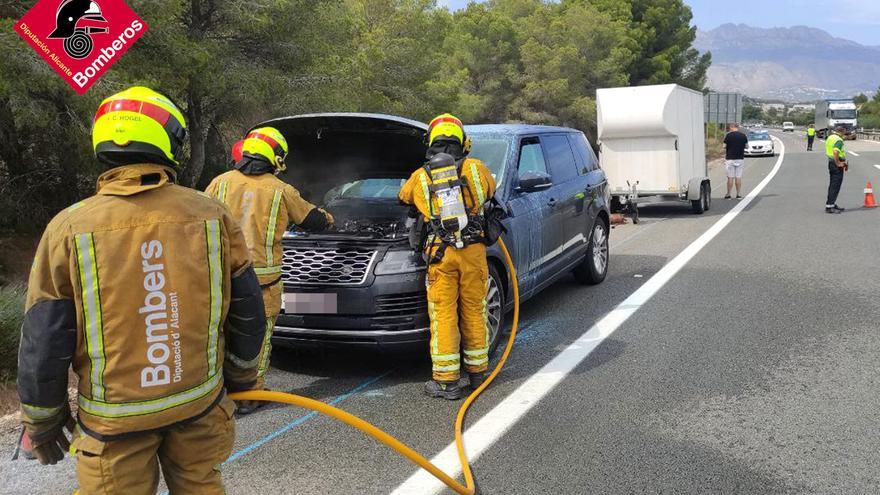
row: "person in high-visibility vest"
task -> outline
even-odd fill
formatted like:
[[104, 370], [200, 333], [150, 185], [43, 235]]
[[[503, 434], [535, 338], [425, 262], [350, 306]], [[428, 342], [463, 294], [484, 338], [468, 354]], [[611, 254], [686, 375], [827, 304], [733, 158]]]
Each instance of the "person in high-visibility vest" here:
[[806, 131], [807, 139], [807, 151], [812, 151], [813, 147], [814, 139], [815, 141], [816, 132], [814, 124], [810, 124]]
[[[47, 226], [36, 253], [30, 277], [19, 355], [18, 382], [22, 423], [41, 464], [57, 464], [68, 450], [76, 456], [79, 494], [156, 494], [161, 470], [170, 493], [223, 494], [224, 490], [219, 467], [230, 455], [235, 435], [234, 406], [225, 393], [252, 389], [256, 383], [258, 362], [264, 336], [263, 299], [243, 234], [227, 208], [202, 193], [175, 184], [186, 135], [186, 123], [180, 110], [166, 97], [145, 87], [134, 87], [103, 100], [94, 119], [92, 143], [97, 158], [107, 169], [97, 180], [97, 194], [63, 210]], [[71, 444], [63, 430], [73, 426], [68, 398], [68, 372], [71, 367], [78, 376], [78, 421]]]
[[843, 137], [845, 130], [843, 127], [837, 127], [833, 133], [829, 135], [826, 141], [826, 155], [828, 159], [828, 167], [830, 176], [830, 180], [825, 208], [827, 213], [836, 214], [842, 213], [845, 209], [838, 206], [836, 202], [843, 180], [844, 174], [848, 169]]

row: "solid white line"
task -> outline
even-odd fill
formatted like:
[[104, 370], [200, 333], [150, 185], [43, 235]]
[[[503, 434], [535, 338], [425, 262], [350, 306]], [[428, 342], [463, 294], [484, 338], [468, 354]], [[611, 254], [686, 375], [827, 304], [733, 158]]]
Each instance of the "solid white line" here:
[[849, 151], [848, 154], [850, 154], [854, 156], [861, 156], [857, 153], [852, 151]]
[[[755, 189], [711, 227], [625, 300], [503, 400], [464, 433], [465, 446], [470, 459], [474, 460], [500, 439], [505, 433], [548, 394], [594, 350], [658, 292], [695, 256], [745, 209], [771, 181], [780, 169], [784, 159], [785, 145], [777, 139], [782, 147], [782, 151], [774, 167]], [[445, 486], [425, 471], [419, 470], [393, 491], [391, 495], [404, 495], [438, 493]], [[430, 461], [452, 476], [458, 476], [461, 471], [454, 441]]]
[[875, 164], [874, 167], [878, 169], [880, 169], [880, 164]]

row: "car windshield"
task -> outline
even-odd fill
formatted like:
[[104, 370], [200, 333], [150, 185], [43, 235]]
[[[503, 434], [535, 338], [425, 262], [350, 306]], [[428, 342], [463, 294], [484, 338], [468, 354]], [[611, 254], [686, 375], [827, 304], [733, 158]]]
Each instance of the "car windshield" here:
[[328, 191], [325, 197], [325, 203], [340, 199], [367, 199], [390, 200], [396, 200], [399, 192], [406, 179], [396, 178], [368, 178], [339, 185]]
[[768, 132], [752, 132], [748, 134], [748, 141], [769, 141], [770, 137]]
[[504, 173], [508, 154], [509, 144], [509, 138], [502, 136], [478, 135], [472, 137], [473, 142], [470, 157], [476, 158], [482, 161], [490, 170], [497, 183], [497, 186], [500, 188]]
[[856, 110], [848, 109], [840, 109], [836, 110], [831, 110], [831, 117], [837, 119], [852, 119], [856, 118]]
[[[397, 200], [398, 194], [406, 179], [398, 178], [368, 178], [345, 183], [337, 186], [326, 193], [324, 197], [324, 205], [336, 200], [345, 199], [370, 200]], [[473, 140], [472, 149], [469, 156], [481, 160], [490, 170], [493, 176], [500, 187], [500, 180], [503, 176], [509, 143], [508, 139], [504, 137], [484, 136], [475, 136]]]

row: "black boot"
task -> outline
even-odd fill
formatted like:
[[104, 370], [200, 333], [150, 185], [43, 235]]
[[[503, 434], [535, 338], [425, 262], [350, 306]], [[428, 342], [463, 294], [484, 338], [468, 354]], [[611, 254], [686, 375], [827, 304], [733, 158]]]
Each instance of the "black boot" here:
[[469, 373], [470, 386], [472, 390], [475, 390], [481, 386], [485, 381], [487, 377], [487, 372], [478, 372], [476, 373]]
[[460, 400], [463, 396], [463, 390], [459, 384], [458, 380], [452, 381], [442, 381], [430, 380], [425, 385], [424, 390], [425, 394], [433, 398], [442, 398], [448, 400]]
[[244, 400], [240, 401], [235, 401], [236, 408], [235, 411], [235, 415], [238, 417], [245, 416], [251, 414], [255, 412], [260, 408], [266, 405], [268, 403], [261, 401], [253, 401]]

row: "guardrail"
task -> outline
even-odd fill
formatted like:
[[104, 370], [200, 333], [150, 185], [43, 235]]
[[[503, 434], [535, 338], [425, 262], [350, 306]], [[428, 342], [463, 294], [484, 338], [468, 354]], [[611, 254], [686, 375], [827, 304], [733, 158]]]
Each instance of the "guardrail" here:
[[865, 140], [880, 141], [880, 129], [859, 129], [857, 132], [857, 139]]

